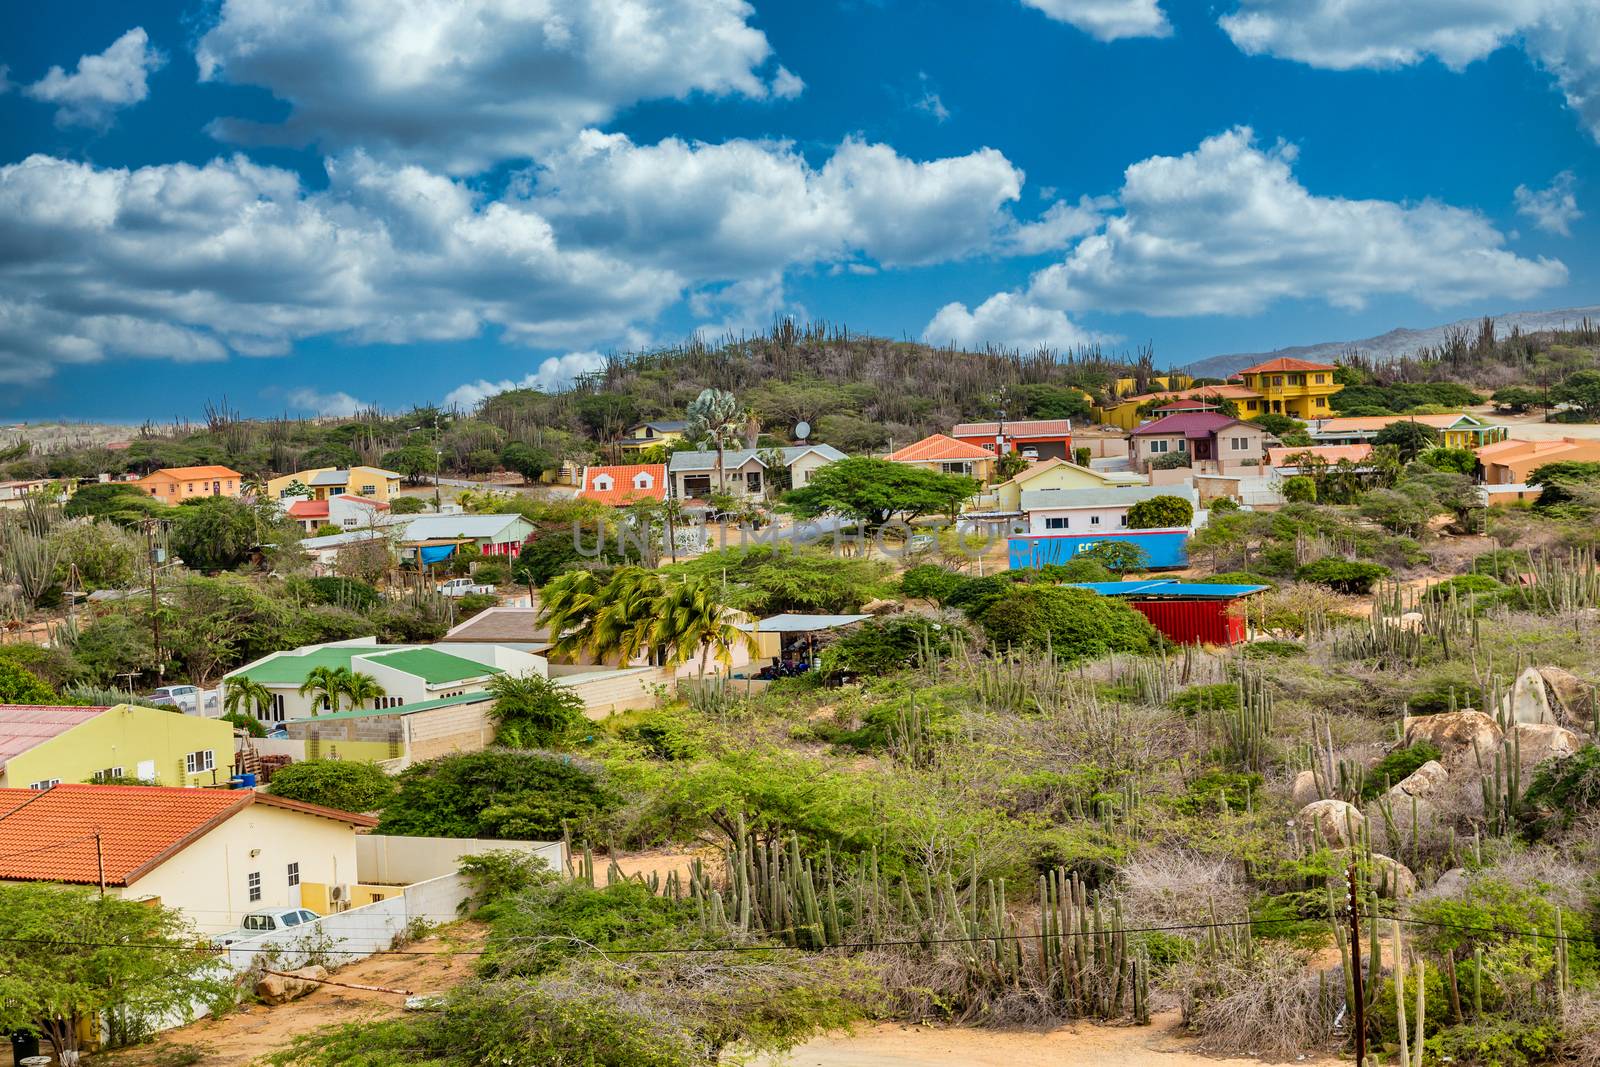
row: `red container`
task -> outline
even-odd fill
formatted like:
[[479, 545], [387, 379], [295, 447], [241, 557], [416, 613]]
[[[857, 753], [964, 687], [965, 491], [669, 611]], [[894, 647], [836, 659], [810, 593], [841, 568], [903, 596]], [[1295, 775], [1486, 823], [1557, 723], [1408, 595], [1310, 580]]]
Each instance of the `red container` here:
[[1243, 641], [1247, 637], [1244, 617], [1229, 615], [1229, 607], [1235, 601], [1222, 599], [1188, 600], [1132, 600], [1131, 606], [1145, 616], [1161, 634], [1175, 643], [1227, 645]]

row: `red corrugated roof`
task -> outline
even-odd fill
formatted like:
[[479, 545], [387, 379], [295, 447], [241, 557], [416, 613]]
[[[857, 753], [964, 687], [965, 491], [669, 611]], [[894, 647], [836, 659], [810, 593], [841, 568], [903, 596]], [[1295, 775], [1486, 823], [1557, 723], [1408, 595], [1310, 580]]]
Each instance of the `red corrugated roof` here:
[[287, 510], [288, 517], [304, 520], [329, 517], [329, 502], [325, 500], [317, 500], [299, 499]]
[[[641, 499], [665, 500], [667, 469], [665, 464], [632, 464], [585, 467], [579, 497], [614, 506], [622, 506]], [[640, 472], [650, 476], [651, 487], [643, 489], [634, 487], [634, 479]], [[601, 476], [609, 476], [611, 489], [597, 489], [594, 481]]]
[[162, 476], [166, 476], [176, 480], [226, 478], [238, 479], [242, 477], [240, 473], [224, 466], [215, 465], [173, 468], [158, 469], [146, 477], [152, 478]]
[[338, 494], [336, 498], [356, 503], [377, 510], [390, 510], [390, 504], [386, 502], [361, 496], [356, 494]]
[[[1013, 439], [1028, 437], [1056, 437], [1070, 435], [1072, 423], [1067, 419], [1048, 419], [1044, 420], [1025, 420], [1007, 421], [1004, 425], [1006, 436]], [[999, 422], [975, 422], [958, 424], [951, 430], [951, 436], [956, 438], [979, 437], [994, 437], [999, 431]]]
[[1294, 465], [1295, 457], [1307, 454], [1330, 464], [1336, 464], [1342, 460], [1358, 462], [1368, 459], [1373, 447], [1369, 444], [1363, 444], [1327, 446], [1287, 446], [1275, 447], [1267, 449], [1268, 465], [1273, 467]]
[[1207, 437], [1225, 427], [1236, 424], [1244, 424], [1241, 420], [1215, 412], [1200, 411], [1172, 414], [1143, 425], [1132, 431], [1131, 436], [1182, 435], [1188, 438]]
[[1281, 357], [1235, 372], [1241, 374], [1316, 371], [1332, 371], [1336, 369], [1334, 364], [1319, 363], [1285, 357]]
[[956, 462], [994, 458], [993, 453], [978, 446], [959, 441], [952, 437], [941, 434], [934, 434], [897, 451], [887, 458], [893, 462]]
[[4, 767], [8, 760], [93, 718], [108, 709], [101, 706], [90, 707], [43, 705], [0, 705], [0, 768]]
[[102, 862], [106, 885], [127, 886], [250, 804], [261, 804], [365, 827], [377, 825], [373, 818], [305, 804], [247, 790], [202, 789], [141, 786], [62, 784], [48, 790], [0, 789], [0, 880], [98, 884]]

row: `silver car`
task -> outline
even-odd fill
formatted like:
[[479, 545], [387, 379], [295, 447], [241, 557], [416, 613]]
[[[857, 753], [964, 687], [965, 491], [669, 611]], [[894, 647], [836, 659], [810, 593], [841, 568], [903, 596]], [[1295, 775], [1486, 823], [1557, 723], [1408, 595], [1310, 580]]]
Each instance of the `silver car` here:
[[301, 908], [281, 908], [277, 909], [260, 909], [248, 913], [243, 917], [240, 927], [216, 938], [215, 943], [223, 946], [312, 922], [320, 918], [317, 913]]

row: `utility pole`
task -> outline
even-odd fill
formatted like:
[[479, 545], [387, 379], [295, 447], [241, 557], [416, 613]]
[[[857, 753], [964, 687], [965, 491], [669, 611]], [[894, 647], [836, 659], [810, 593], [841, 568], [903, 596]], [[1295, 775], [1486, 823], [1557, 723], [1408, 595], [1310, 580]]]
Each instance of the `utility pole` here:
[[147, 556], [150, 572], [150, 606], [153, 646], [158, 675], [164, 674], [159, 615], [159, 601], [157, 583], [158, 560], [154, 537], [157, 520], [153, 518], [144, 521], [147, 543]]
[[105, 895], [106, 883], [102, 840], [101, 833], [97, 830], [94, 835], [95, 839], [98, 874], [99, 896], [103, 899]]
[[1354, 1002], [1351, 1006], [1355, 1041], [1355, 1061], [1358, 1067], [1366, 1067], [1366, 1026], [1363, 979], [1361, 965], [1361, 950], [1357, 869], [1353, 857], [1347, 870], [1351, 926], [1350, 937], [1350, 957], [1352, 972], [1352, 990]]

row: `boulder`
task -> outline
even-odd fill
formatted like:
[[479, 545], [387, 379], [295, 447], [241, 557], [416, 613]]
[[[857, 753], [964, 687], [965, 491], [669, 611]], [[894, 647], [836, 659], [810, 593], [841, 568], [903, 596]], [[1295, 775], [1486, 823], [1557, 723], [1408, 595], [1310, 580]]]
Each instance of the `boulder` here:
[[1538, 669], [1529, 667], [1518, 676], [1510, 691], [1502, 700], [1501, 712], [1509, 712], [1509, 721], [1514, 723], [1545, 724], [1556, 725], [1557, 721], [1546, 692], [1545, 683]]
[[315, 980], [328, 977], [326, 969], [318, 964], [279, 974], [271, 973], [265, 975], [255, 984], [254, 993], [264, 1003], [270, 1005], [283, 1004], [308, 994], [319, 988], [320, 982]]
[[1573, 755], [1582, 747], [1582, 740], [1575, 733], [1560, 726], [1537, 724], [1519, 723], [1513, 727], [1511, 740], [1516, 749], [1523, 789], [1527, 788], [1538, 765], [1550, 759], [1563, 758]]
[[1422, 629], [1424, 618], [1423, 613], [1414, 611], [1402, 614], [1399, 619], [1399, 624], [1400, 628], [1407, 630], [1417, 631]]
[[1430, 760], [1420, 766], [1404, 779], [1389, 790], [1391, 795], [1402, 794], [1406, 797], [1426, 798], [1439, 791], [1448, 782], [1448, 773], [1440, 761]]
[[1465, 868], [1458, 867], [1447, 870], [1434, 882], [1431, 892], [1438, 896], [1454, 898], [1463, 895], [1468, 885], [1468, 878]]
[[1441, 751], [1439, 761], [1448, 773], [1465, 767], [1476, 770], [1477, 762], [1474, 756], [1474, 748], [1487, 761], [1499, 747], [1504, 736], [1500, 726], [1488, 715], [1470, 709], [1461, 711], [1406, 718], [1404, 724], [1404, 741], [1407, 746], [1427, 740]]
[[1418, 888], [1417, 879], [1410, 869], [1395, 859], [1378, 853], [1372, 853], [1370, 857], [1373, 869], [1371, 877], [1380, 896], [1391, 899], [1405, 899], [1415, 894]]
[[1544, 682], [1552, 709], [1559, 724], [1574, 730], [1591, 731], [1594, 713], [1594, 690], [1592, 686], [1570, 672], [1558, 667], [1548, 666], [1538, 668], [1538, 673]]
[[864, 613], [879, 616], [898, 613], [904, 609], [901, 601], [880, 598], [871, 600], [865, 603], [860, 610]]
[[1307, 770], [1298, 773], [1292, 781], [1291, 790], [1291, 799], [1296, 810], [1301, 809], [1321, 798], [1317, 785], [1316, 776], [1313, 771]]
[[1308, 848], [1315, 847], [1316, 841], [1333, 848], [1348, 848], [1360, 833], [1366, 821], [1359, 809], [1344, 801], [1326, 799], [1315, 801], [1301, 809], [1296, 818], [1296, 824], [1302, 843]]

